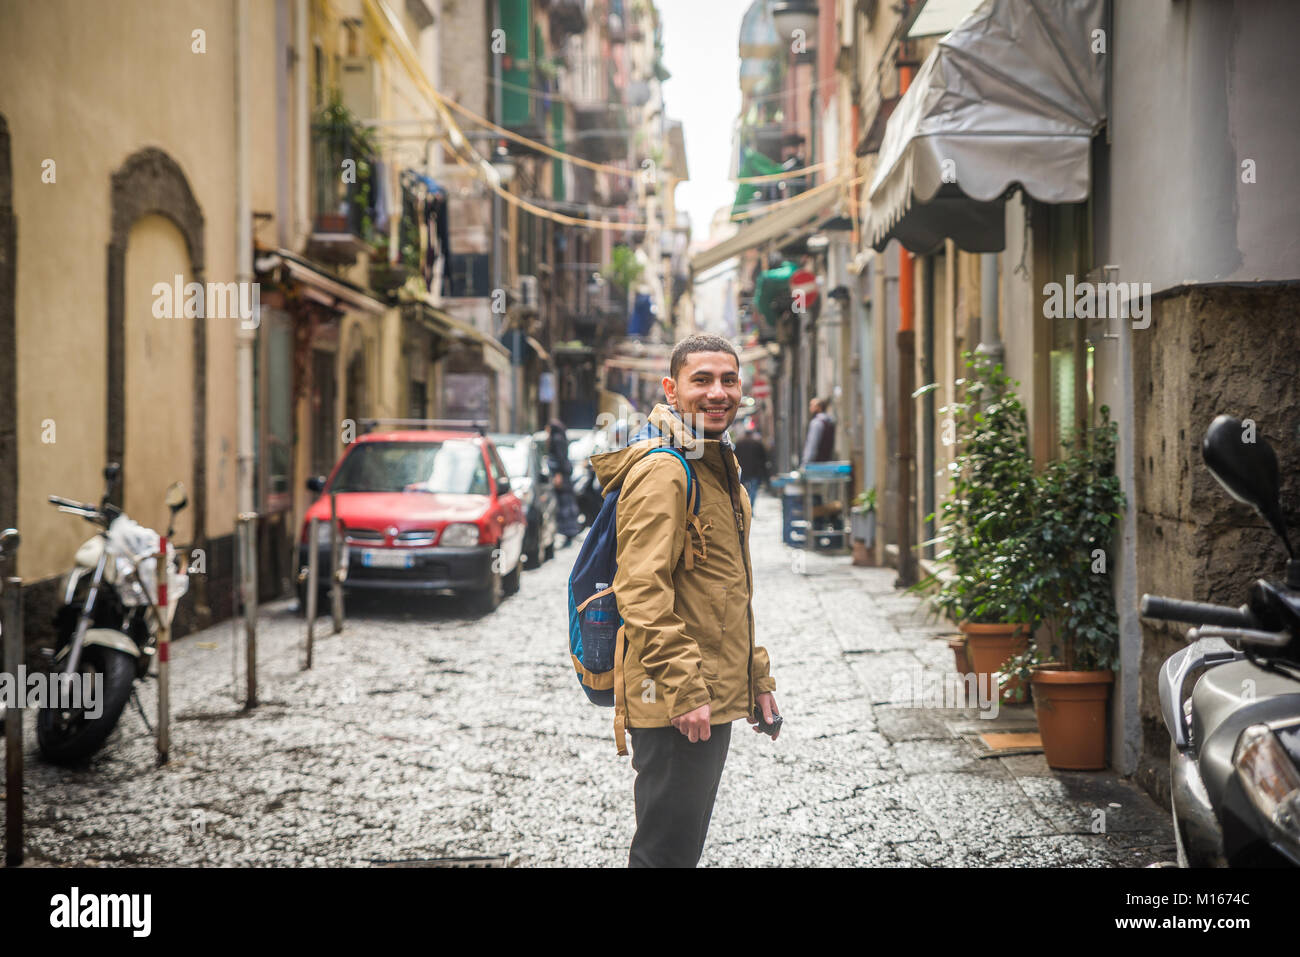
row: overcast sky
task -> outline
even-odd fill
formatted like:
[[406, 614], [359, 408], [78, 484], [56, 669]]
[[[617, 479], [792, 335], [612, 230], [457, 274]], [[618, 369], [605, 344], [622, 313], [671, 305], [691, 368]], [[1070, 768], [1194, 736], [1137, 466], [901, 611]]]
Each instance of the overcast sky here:
[[676, 187], [677, 207], [689, 211], [695, 241], [707, 238], [710, 219], [717, 208], [732, 203], [736, 186], [729, 178], [732, 128], [740, 108], [738, 40], [740, 21], [751, 0], [655, 0], [663, 25], [664, 64], [672, 76], [663, 86], [667, 117], [683, 121], [690, 180]]

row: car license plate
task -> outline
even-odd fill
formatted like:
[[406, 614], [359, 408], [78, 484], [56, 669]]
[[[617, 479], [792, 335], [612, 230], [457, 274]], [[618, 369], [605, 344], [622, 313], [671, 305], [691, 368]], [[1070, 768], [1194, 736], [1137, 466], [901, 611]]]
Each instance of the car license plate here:
[[366, 567], [401, 568], [413, 568], [413, 556], [399, 551], [367, 549], [362, 552], [362, 564]]

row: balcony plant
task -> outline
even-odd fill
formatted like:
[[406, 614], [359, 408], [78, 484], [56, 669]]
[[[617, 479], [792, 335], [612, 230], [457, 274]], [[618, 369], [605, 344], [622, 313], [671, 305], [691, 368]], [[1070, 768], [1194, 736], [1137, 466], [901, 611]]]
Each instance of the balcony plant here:
[[1042, 624], [1031, 647], [1008, 665], [1007, 673], [1032, 683], [1035, 710], [1048, 764], [1054, 768], [1083, 770], [1105, 768], [1106, 700], [1118, 662], [1118, 623], [1110, 572], [1109, 547], [1126, 501], [1114, 471], [1116, 432], [1107, 407], [1101, 407], [1101, 424], [1087, 431], [1078, 442], [1066, 441], [1066, 454], [1036, 477], [1037, 506], [1027, 537], [1035, 551], [1030, 583], [1041, 604]]
[[360, 123], [335, 89], [315, 116], [313, 126], [316, 151], [316, 210], [318, 231], [331, 233], [349, 231], [364, 239], [370, 239], [373, 229], [372, 193], [373, 165], [377, 150], [373, 132]]
[[[964, 387], [964, 398], [939, 410], [951, 416], [957, 431], [958, 453], [950, 468], [950, 488], [940, 508], [937, 571], [915, 587], [933, 591], [932, 606], [945, 614], [963, 631], [972, 668], [979, 674], [996, 674], [1008, 659], [1027, 650], [1029, 637], [1040, 616], [1040, 601], [1030, 572], [1032, 552], [1027, 536], [1034, 511], [1035, 479], [1028, 443], [1026, 413], [1015, 391], [1017, 385], [990, 356], [968, 353], [964, 354], [972, 375], [957, 384]], [[1023, 700], [1023, 683], [1013, 680], [1003, 688], [1003, 700]]]

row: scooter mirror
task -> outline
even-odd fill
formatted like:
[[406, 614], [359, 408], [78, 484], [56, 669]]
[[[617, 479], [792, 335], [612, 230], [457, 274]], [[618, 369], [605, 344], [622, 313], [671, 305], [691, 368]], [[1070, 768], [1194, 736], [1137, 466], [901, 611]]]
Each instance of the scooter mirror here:
[[1236, 499], [1255, 508], [1281, 538], [1290, 557], [1294, 557], [1287, 533], [1280, 505], [1280, 486], [1278, 462], [1274, 450], [1258, 432], [1255, 423], [1248, 425], [1241, 420], [1225, 414], [1216, 417], [1207, 430], [1202, 445], [1203, 459], [1216, 480]]
[[184, 485], [180, 482], [176, 482], [169, 486], [166, 493], [165, 502], [168, 508], [174, 513], [186, 507], [188, 501]]

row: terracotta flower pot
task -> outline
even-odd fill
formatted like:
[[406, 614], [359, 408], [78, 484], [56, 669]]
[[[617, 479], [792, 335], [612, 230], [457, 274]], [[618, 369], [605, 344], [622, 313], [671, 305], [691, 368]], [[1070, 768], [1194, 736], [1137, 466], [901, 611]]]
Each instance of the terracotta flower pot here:
[[[1027, 650], [1028, 636], [1023, 625], [1006, 623], [982, 624], [963, 622], [958, 625], [966, 637], [967, 654], [973, 671], [978, 675], [994, 676], [1008, 659]], [[1025, 699], [1025, 689], [1020, 679], [1016, 677], [1002, 689], [1001, 699], [1002, 703], [1022, 703]], [[994, 677], [982, 678], [978, 681], [995, 681]]]
[[961, 675], [966, 675], [972, 671], [967, 650], [965, 635], [954, 635], [948, 637], [946, 641], [954, 656], [955, 672]]
[[1037, 721], [1047, 763], [1052, 768], [1066, 770], [1097, 770], [1105, 768], [1108, 690], [1114, 679], [1112, 671], [1069, 671], [1049, 669], [1035, 669], [1031, 680]]

